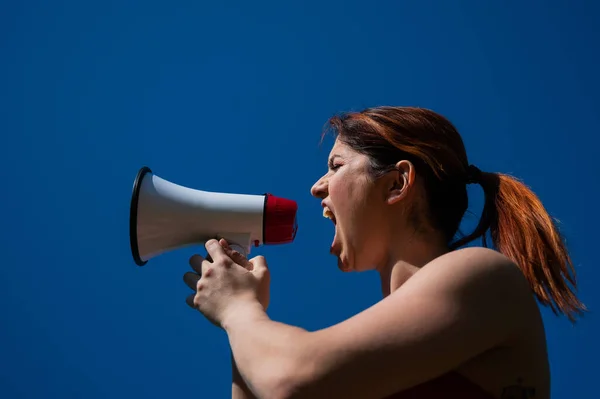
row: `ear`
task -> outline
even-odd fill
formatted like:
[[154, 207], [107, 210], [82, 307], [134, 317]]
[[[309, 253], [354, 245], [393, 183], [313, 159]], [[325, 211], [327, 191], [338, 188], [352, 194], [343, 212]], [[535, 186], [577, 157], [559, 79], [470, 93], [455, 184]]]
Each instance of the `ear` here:
[[410, 161], [404, 160], [398, 162], [395, 166], [395, 170], [391, 172], [392, 179], [390, 181], [390, 186], [387, 195], [386, 202], [391, 205], [403, 200], [408, 194], [414, 183], [415, 170], [413, 165]]

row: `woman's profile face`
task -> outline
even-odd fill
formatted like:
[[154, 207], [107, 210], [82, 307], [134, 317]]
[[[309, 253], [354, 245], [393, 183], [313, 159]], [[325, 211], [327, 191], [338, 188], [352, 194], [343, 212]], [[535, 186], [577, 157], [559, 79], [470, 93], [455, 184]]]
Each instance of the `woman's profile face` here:
[[390, 220], [386, 202], [389, 189], [385, 185], [387, 180], [383, 179], [374, 180], [369, 173], [369, 161], [368, 157], [355, 151], [338, 139], [330, 151], [328, 162], [328, 172], [317, 181], [310, 190], [312, 195], [323, 200], [324, 211], [331, 210], [330, 217], [335, 225], [335, 235], [330, 248], [331, 253], [338, 257], [338, 267], [344, 271], [363, 271], [376, 268], [384, 263], [389, 232]]

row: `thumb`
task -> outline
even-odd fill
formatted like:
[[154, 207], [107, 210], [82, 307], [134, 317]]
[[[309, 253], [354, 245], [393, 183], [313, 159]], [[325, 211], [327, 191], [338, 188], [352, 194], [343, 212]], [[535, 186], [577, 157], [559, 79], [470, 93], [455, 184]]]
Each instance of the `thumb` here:
[[252, 264], [253, 268], [253, 271], [255, 275], [260, 278], [268, 278], [269, 276], [269, 270], [268, 265], [264, 256], [257, 256], [248, 261]]

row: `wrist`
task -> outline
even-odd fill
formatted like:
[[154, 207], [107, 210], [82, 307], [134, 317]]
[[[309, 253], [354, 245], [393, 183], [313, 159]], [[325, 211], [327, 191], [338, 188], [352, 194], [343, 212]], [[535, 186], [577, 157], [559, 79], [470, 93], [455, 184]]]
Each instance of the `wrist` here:
[[224, 315], [221, 324], [222, 328], [228, 333], [233, 329], [240, 325], [246, 325], [249, 323], [269, 319], [262, 304], [257, 301], [251, 300], [241, 300], [229, 306], [227, 311]]

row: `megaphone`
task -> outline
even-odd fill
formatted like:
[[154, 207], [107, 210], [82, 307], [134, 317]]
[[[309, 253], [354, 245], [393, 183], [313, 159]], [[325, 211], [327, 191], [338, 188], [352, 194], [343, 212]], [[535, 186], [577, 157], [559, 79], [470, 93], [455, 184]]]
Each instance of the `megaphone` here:
[[297, 206], [295, 201], [275, 196], [269, 193], [260, 195], [224, 193], [204, 191], [186, 187], [170, 182], [155, 175], [149, 167], [144, 166], [138, 172], [134, 181], [130, 207], [130, 243], [133, 259], [138, 266], [143, 266], [152, 258], [166, 252], [192, 245], [204, 243], [212, 238], [225, 238], [231, 246], [245, 255], [249, 254], [252, 246], [291, 243], [295, 238], [298, 226], [296, 218]]

